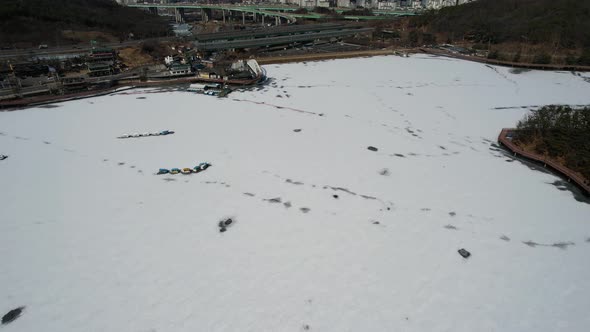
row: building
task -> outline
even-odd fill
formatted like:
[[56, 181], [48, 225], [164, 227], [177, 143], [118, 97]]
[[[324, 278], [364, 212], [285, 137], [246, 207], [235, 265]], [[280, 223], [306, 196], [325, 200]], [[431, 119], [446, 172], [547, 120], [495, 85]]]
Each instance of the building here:
[[112, 75], [113, 71], [112, 66], [107, 63], [101, 62], [89, 62], [91, 63], [87, 63], [88, 71], [89, 69], [88, 75], [91, 77], [95, 77]]
[[173, 63], [169, 68], [170, 75], [179, 76], [189, 75], [192, 73], [191, 68], [191, 66], [187, 64], [183, 64]]

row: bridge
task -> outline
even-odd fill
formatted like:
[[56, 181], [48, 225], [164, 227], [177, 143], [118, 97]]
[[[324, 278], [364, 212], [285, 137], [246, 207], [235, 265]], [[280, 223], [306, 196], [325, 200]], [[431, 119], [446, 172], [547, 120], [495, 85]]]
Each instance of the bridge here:
[[[213, 4], [178, 3], [168, 4], [155, 4], [139, 3], [127, 5], [130, 7], [147, 9], [153, 13], [157, 14], [159, 9], [169, 9], [174, 10], [176, 22], [184, 22], [184, 10], [200, 10], [204, 21], [208, 21], [212, 14], [212, 10], [221, 11], [223, 22], [225, 22], [227, 18], [231, 19], [236, 14], [241, 16], [242, 24], [246, 23], [246, 16], [251, 17], [253, 21], [264, 24], [266, 16], [275, 20], [275, 25], [280, 25], [283, 21], [287, 23], [295, 23], [298, 18], [317, 20], [327, 16], [313, 12], [307, 13], [294, 13], [301, 7], [269, 6], [235, 5]], [[373, 16], [344, 15], [343, 19], [356, 21], [365, 20], [374, 20], [387, 19], [393, 17], [417, 15], [415, 12], [405, 11], [393, 11], [377, 10]], [[334, 9], [338, 13], [343, 13], [347, 9]]]

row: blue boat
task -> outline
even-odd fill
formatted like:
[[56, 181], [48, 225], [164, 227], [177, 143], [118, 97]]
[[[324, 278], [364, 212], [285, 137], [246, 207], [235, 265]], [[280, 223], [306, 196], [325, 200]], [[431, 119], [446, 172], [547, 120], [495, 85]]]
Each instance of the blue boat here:
[[170, 172], [170, 170], [162, 168], [160, 168], [157, 174], [159, 175], [164, 174], [166, 174]]

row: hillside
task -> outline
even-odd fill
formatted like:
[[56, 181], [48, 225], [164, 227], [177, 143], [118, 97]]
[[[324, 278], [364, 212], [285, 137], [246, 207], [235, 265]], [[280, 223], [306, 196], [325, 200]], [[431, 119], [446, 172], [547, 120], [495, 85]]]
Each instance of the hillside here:
[[489, 43], [493, 44], [511, 42], [533, 44], [550, 44], [554, 49], [561, 48], [571, 49], [576, 48], [590, 48], [590, 1], [572, 0], [482, 0], [459, 6], [447, 7], [437, 11], [430, 11], [423, 15], [413, 19], [412, 24], [430, 33], [444, 33], [454, 40], [467, 40], [477, 43]]
[[168, 34], [170, 30], [164, 18], [152, 15], [144, 11], [119, 5], [111, 0], [3, 0], [0, 9], [0, 45], [6, 46], [20, 43], [39, 44], [37, 43], [57, 44], [77, 42], [89, 31], [99, 31], [108, 33], [118, 39], [125, 39], [131, 32], [138, 38], [163, 36]]

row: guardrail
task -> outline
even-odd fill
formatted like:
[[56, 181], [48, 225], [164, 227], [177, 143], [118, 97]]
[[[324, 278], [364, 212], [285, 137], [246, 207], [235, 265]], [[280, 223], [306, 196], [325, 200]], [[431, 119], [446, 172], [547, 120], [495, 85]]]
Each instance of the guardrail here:
[[540, 163], [556, 172], [565, 177], [569, 182], [573, 181], [577, 186], [581, 188], [586, 195], [590, 196], [590, 180], [586, 179], [579, 174], [568, 168], [544, 156], [538, 155], [524, 150], [513, 143], [512, 138], [517, 130], [509, 128], [503, 128], [498, 138], [498, 142], [513, 153], [516, 156], [520, 156], [533, 161]]

